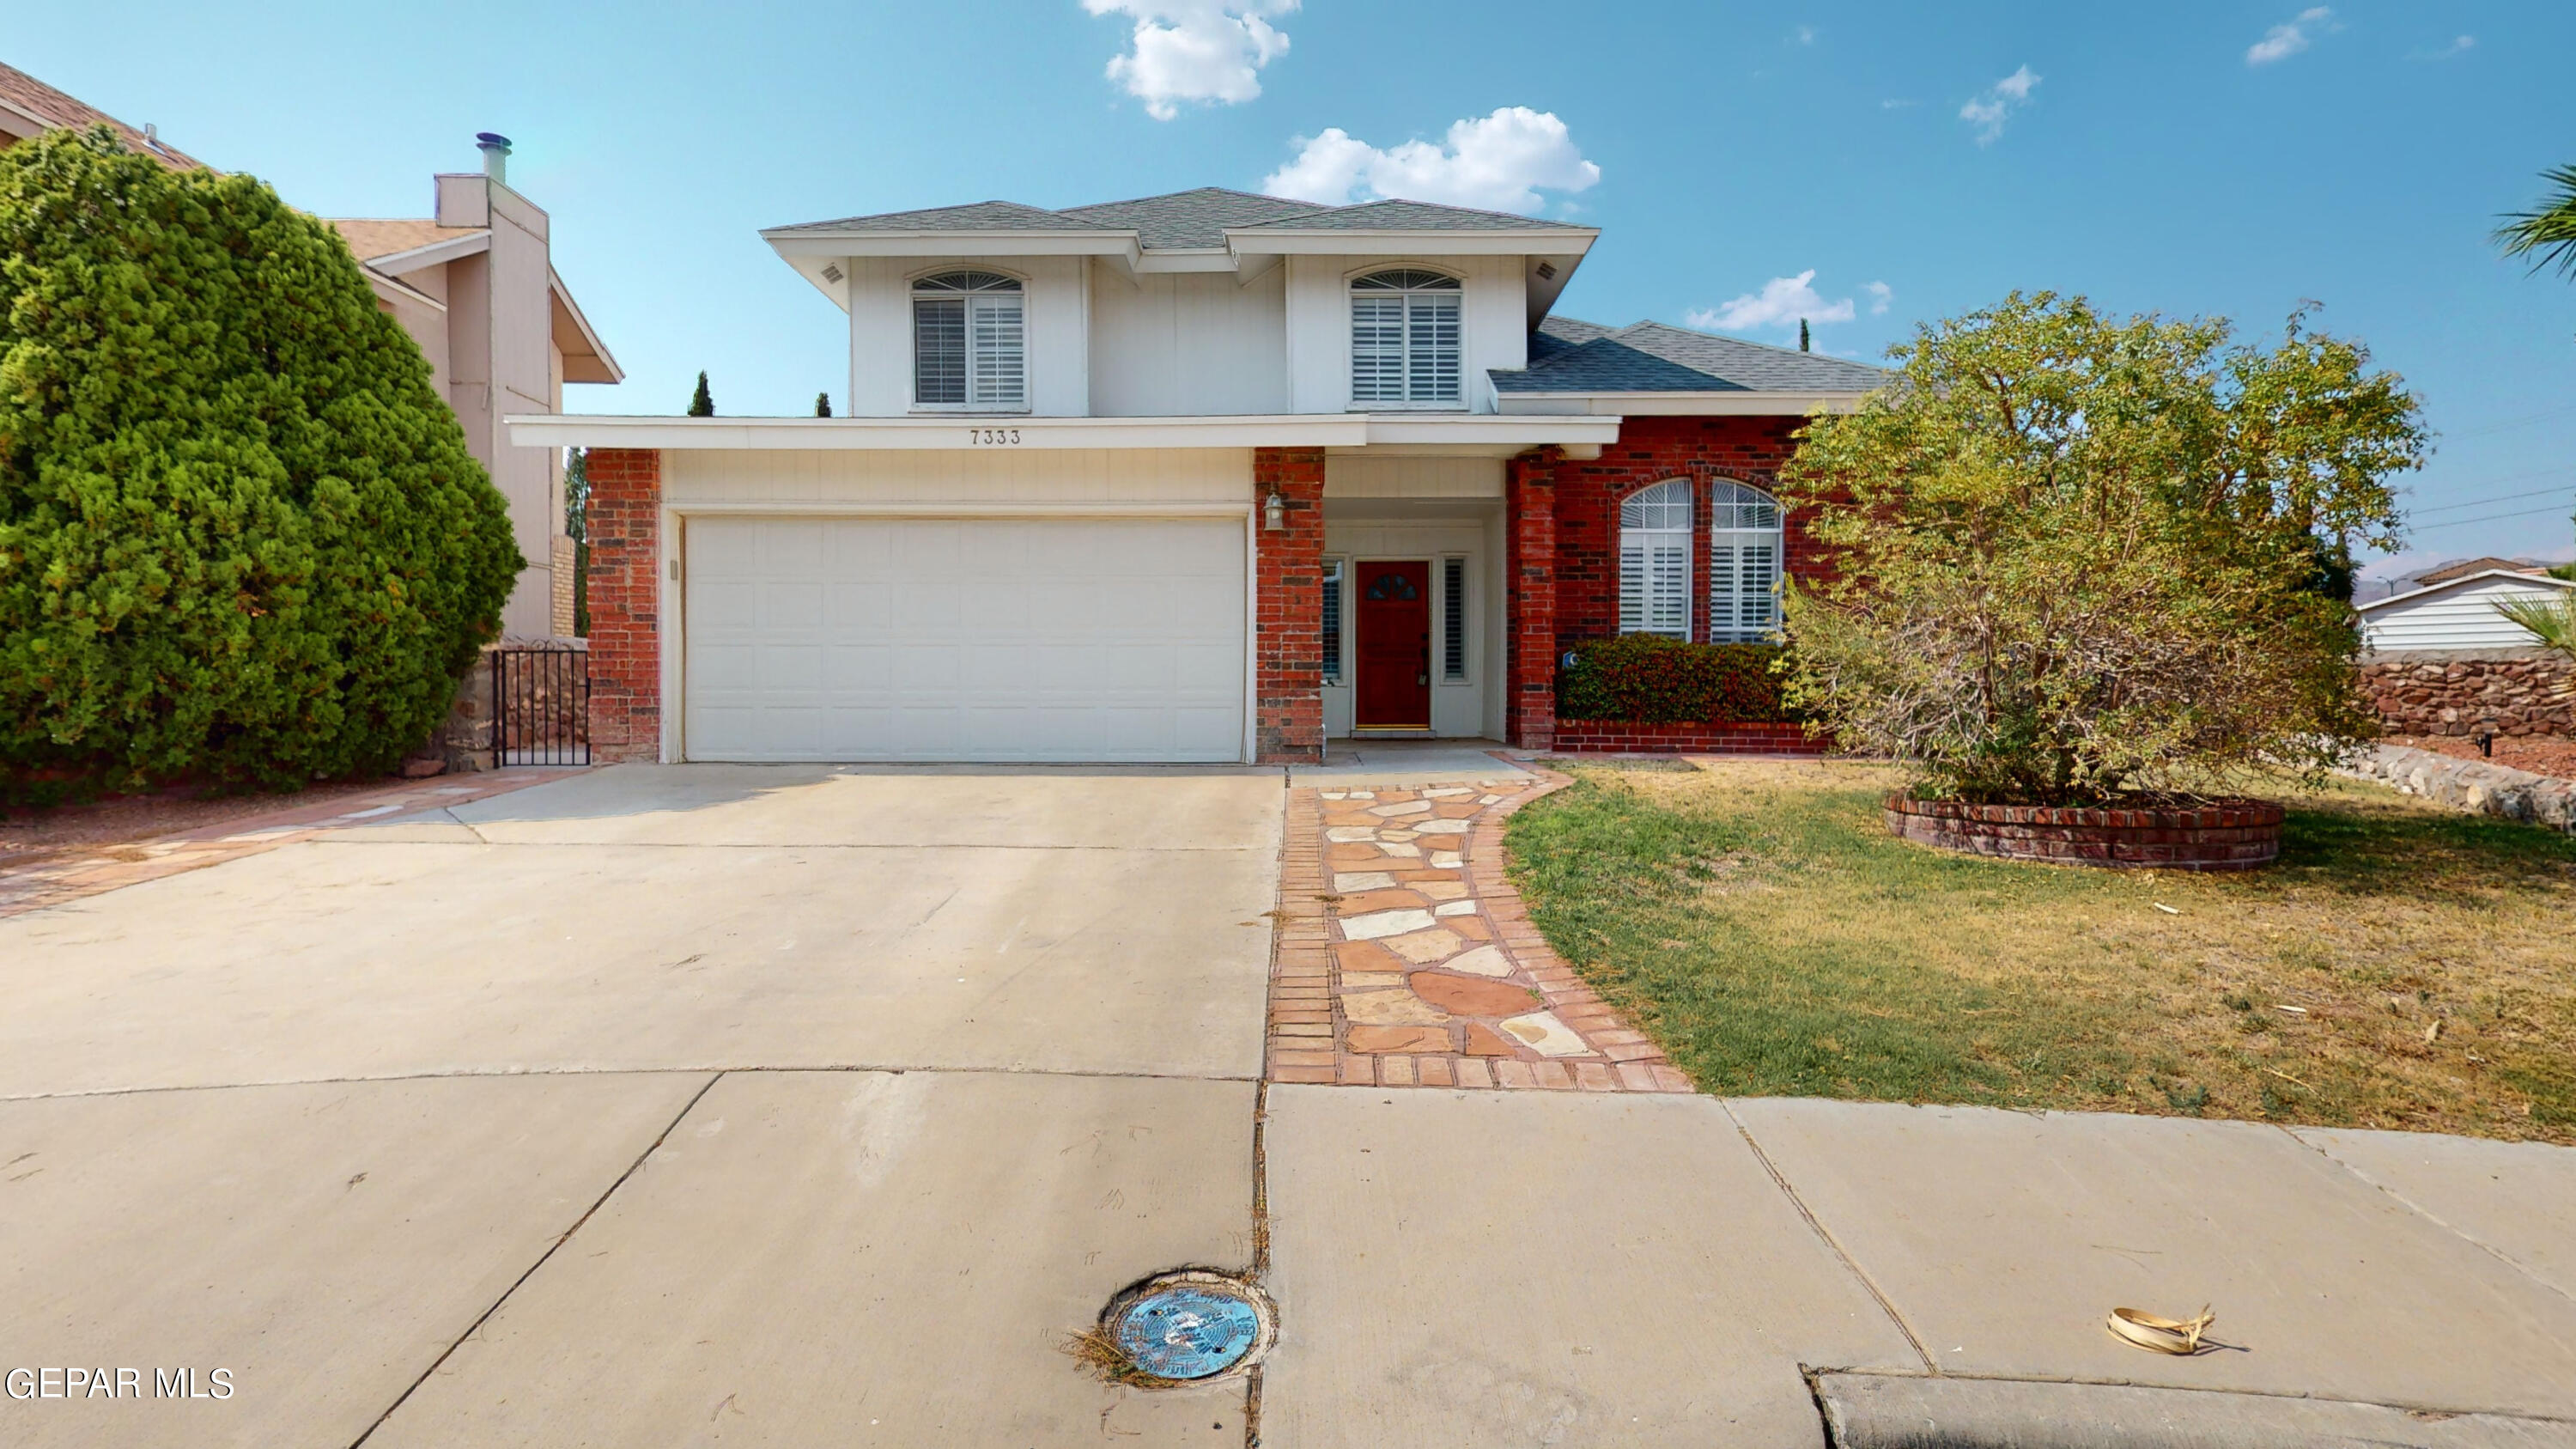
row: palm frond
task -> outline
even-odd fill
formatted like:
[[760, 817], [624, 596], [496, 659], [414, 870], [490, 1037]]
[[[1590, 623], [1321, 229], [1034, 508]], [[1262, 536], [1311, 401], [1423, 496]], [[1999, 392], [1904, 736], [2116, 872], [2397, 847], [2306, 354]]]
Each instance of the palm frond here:
[[2576, 593], [2553, 599], [2520, 598], [2497, 601], [2492, 606], [2501, 616], [2534, 634], [2542, 646], [2576, 659]]
[[2555, 167], [2542, 174], [2555, 193], [2532, 211], [2507, 213], [2505, 222], [2492, 235], [2507, 256], [2533, 256], [2532, 271], [2553, 267], [2563, 273], [2576, 278], [2576, 164]]

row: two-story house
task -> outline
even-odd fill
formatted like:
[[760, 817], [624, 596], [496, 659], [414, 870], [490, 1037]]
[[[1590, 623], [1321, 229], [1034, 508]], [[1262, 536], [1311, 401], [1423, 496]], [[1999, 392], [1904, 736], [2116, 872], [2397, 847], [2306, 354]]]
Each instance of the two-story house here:
[[781, 258], [848, 315], [850, 415], [837, 418], [514, 417], [514, 442], [590, 447], [593, 744], [604, 757], [679, 760], [1233, 761], [1314, 758], [1330, 736], [1492, 737], [1543, 748], [1555, 739], [1554, 664], [1564, 641], [1632, 629], [1716, 641], [1770, 636], [1781, 570], [1799, 565], [1799, 537], [1764, 487], [1810, 410], [1850, 406], [1885, 375], [1855, 363], [1647, 324], [1617, 330], [1550, 316], [1598, 233], [1562, 223], [1405, 201], [1329, 206], [1208, 189], [1055, 211], [1001, 201], [783, 227], [763, 234]]

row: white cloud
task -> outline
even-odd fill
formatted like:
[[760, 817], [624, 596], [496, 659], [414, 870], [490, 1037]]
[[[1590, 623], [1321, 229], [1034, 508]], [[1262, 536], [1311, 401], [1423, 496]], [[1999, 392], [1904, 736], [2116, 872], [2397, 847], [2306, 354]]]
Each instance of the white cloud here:
[[1093, 15], [1121, 14], [1134, 18], [1132, 50], [1113, 58], [1105, 69], [1108, 77], [1145, 102], [1148, 113], [1159, 120], [1174, 119], [1182, 102], [1238, 104], [1260, 96], [1259, 70], [1288, 51], [1290, 40], [1263, 17], [1295, 12], [1301, 0], [1083, 0], [1084, 8]]
[[1873, 281], [1866, 284], [1864, 289], [1871, 297], [1869, 311], [1871, 315], [1883, 315], [1888, 312], [1892, 301], [1892, 288], [1882, 281]]
[[2248, 65], [2257, 66], [2274, 63], [2304, 51], [2311, 46], [2315, 34], [2335, 29], [2331, 7], [2317, 6], [2304, 10], [2291, 21], [2271, 27], [2262, 39], [2249, 48], [2244, 57]]
[[1915, 100], [1903, 98], [1890, 98], [1880, 101], [1882, 109], [1891, 110], [1909, 108], [1917, 104]]
[[[1793, 332], [1801, 320], [1815, 324], [1850, 322], [1856, 315], [1854, 301], [1849, 297], [1829, 302], [1810, 285], [1817, 272], [1811, 268], [1793, 277], [1780, 277], [1769, 280], [1758, 293], [1743, 294], [1717, 308], [1693, 310], [1685, 315], [1685, 325], [1706, 330], [1741, 331], [1775, 327]], [[1885, 284], [1875, 284], [1874, 297]], [[1873, 311], [1884, 311], [1883, 305], [1874, 304]]]
[[1792, 38], [1796, 44], [1804, 46], [1813, 46], [1818, 34], [1812, 25], [1800, 25], [1795, 28]]
[[2431, 51], [2418, 51], [2411, 54], [2409, 59], [2435, 61], [2454, 59], [2471, 51], [2477, 43], [2474, 36], [2466, 34], [2457, 35], [2446, 47]]
[[1978, 145], [1988, 145], [2000, 137], [2008, 117], [2027, 103], [2032, 90], [2042, 79], [2023, 64], [2012, 75], [2002, 78], [1980, 95], [1964, 104], [1959, 113], [1960, 118], [1976, 126]]
[[1565, 124], [1555, 114], [1508, 106], [1486, 117], [1453, 122], [1442, 145], [1416, 140], [1382, 150], [1333, 127], [1312, 138], [1297, 137], [1298, 155], [1262, 183], [1268, 194], [1336, 205], [1357, 199], [1401, 198], [1501, 211], [1532, 213], [1544, 204], [1540, 189], [1571, 193], [1587, 189], [1600, 179], [1600, 167], [1582, 157]]

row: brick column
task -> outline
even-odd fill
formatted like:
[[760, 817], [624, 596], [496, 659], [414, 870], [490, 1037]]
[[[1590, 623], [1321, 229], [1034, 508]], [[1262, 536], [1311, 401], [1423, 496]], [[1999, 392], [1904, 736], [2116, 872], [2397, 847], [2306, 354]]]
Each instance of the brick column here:
[[1556, 720], [1555, 661], [1557, 651], [1555, 471], [1562, 455], [1550, 447], [1508, 461], [1506, 539], [1507, 593], [1506, 646], [1507, 650], [1506, 743], [1543, 751], [1553, 746]]
[[[1257, 448], [1254, 455], [1254, 527], [1256, 540], [1255, 735], [1257, 759], [1263, 762], [1319, 761], [1324, 750], [1320, 628], [1325, 456], [1322, 448]], [[1284, 502], [1285, 528], [1274, 532], [1266, 526], [1264, 507], [1275, 491]]]
[[659, 612], [662, 579], [660, 454], [648, 449], [592, 449], [587, 456], [590, 490], [586, 519], [590, 544], [588, 586], [591, 621], [589, 656], [591, 745], [595, 762], [658, 761], [661, 723]]

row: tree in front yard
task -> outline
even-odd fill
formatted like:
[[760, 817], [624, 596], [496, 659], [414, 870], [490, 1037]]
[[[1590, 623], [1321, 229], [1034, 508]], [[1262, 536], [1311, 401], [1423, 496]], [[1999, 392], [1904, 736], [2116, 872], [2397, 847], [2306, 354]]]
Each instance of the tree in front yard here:
[[2355, 617], [2328, 580], [2353, 545], [2392, 547], [2398, 520], [2386, 479], [2421, 464], [2426, 443], [2414, 398], [2359, 345], [2308, 331], [2296, 315], [2278, 346], [2233, 345], [2225, 321], [2107, 318], [2079, 299], [2015, 295], [1993, 309], [1925, 327], [1901, 356], [1897, 378], [1853, 413], [1816, 418], [1780, 479], [1786, 495], [1815, 509], [1812, 533], [1836, 555], [1832, 580], [1799, 588], [1787, 601], [1793, 663], [1786, 696], [1851, 746], [1885, 753], [1914, 767], [1922, 794], [1986, 802], [2074, 805], [2191, 786], [2233, 766], [2320, 770], [2371, 726], [2357, 701]]
[[474, 458], [416, 346], [377, 303], [345, 243], [252, 177], [169, 171], [101, 129], [53, 133], [0, 154], [0, 776], [19, 782], [74, 779], [120, 789], [181, 778], [273, 786], [390, 767], [441, 721], [521, 568], [502, 499]]

